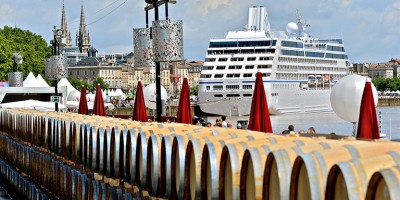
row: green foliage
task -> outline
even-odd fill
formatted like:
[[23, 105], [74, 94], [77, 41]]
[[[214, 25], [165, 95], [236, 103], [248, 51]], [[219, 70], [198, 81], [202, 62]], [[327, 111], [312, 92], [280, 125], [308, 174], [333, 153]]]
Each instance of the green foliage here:
[[0, 80], [7, 80], [7, 72], [12, 72], [13, 68], [13, 53], [20, 53], [23, 57], [23, 63], [18, 66], [18, 71], [24, 72], [24, 76], [28, 76], [28, 73], [32, 71], [36, 75], [41, 73], [44, 78], [44, 62], [45, 58], [50, 57], [51, 53], [51, 47], [47, 45], [47, 42], [39, 35], [33, 33], [28, 30], [22, 30], [18, 28], [14, 28], [6, 26], [0, 30]]
[[96, 89], [97, 88], [97, 84], [99, 83], [102, 89], [102, 90], [107, 89], [109, 88], [108, 84], [105, 82], [104, 82], [103, 78], [99, 77], [97, 77], [93, 82], [92, 87], [93, 89], [92, 90]]
[[196, 95], [197, 96], [198, 95], [198, 91], [199, 89], [198, 85], [196, 86], [191, 88], [190, 90], [190, 94], [192, 95]]
[[69, 81], [73, 87], [79, 91], [81, 91], [81, 86], [84, 85], [87, 90], [92, 91], [93, 91], [92, 85], [89, 84], [85, 81], [75, 78], [71, 78], [70, 80], [69, 78]]
[[387, 91], [385, 90], [395, 91], [400, 90], [400, 78], [394, 77], [396, 78], [376, 78], [372, 79], [372, 81], [378, 91]]

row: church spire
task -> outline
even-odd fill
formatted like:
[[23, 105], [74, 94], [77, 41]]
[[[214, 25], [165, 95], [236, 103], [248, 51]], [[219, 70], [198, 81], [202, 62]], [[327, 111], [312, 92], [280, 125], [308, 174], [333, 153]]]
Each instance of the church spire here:
[[62, 37], [62, 41], [60, 45], [63, 47], [70, 47], [72, 46], [71, 41], [72, 43], [72, 39], [68, 29], [66, 14], [65, 11], [64, 2], [63, 0], [62, 10], [61, 25], [61, 29], [63, 32]]
[[89, 33], [86, 29], [86, 25], [84, 11], [83, 4], [83, 0], [82, 0], [81, 11], [80, 19], [80, 23], [79, 30], [77, 34], [77, 45], [81, 53], [87, 53], [89, 48], [90, 48], [90, 37]]

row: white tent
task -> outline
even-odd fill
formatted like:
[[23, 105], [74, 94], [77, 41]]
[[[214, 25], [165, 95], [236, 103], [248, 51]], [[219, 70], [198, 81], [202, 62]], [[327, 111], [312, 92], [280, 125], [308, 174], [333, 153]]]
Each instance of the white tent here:
[[38, 82], [40, 87], [50, 87], [48, 84], [39, 73], [36, 78], [37, 79], [37, 83]]
[[35, 76], [34, 76], [32, 72], [30, 72], [23, 82], [23, 87], [41, 87]]
[[58, 83], [58, 87], [66, 86], [67, 88], [67, 97], [71, 92], [76, 90], [70, 83], [66, 78], [62, 78]]
[[[72, 109], [78, 109], [79, 107], [79, 101], [67, 101], [67, 108]], [[105, 103], [104, 105], [106, 109], [113, 109], [114, 107], [114, 105], [110, 103]], [[93, 109], [94, 103], [95, 102], [87, 102], [88, 106], [88, 109], [91, 110]]]
[[[34, 100], [26, 100], [24, 101], [19, 101], [15, 102], [5, 103], [0, 104], [0, 107], [3, 108], [18, 108], [31, 109], [43, 111], [55, 111], [55, 103], [51, 102], [45, 102]], [[60, 111], [66, 110], [66, 106], [63, 106], [65, 105], [59, 103], [58, 105]]]

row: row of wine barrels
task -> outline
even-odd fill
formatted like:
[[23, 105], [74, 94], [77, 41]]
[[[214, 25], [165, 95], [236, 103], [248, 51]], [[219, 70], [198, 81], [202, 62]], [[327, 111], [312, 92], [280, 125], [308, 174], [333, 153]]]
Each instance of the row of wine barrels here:
[[[95, 179], [93, 175], [88, 176], [85, 171], [81, 171], [74, 168], [74, 166], [65, 165], [54, 157], [35, 148], [27, 148], [29, 152], [29, 163], [31, 163], [31, 167], [25, 168], [20, 168], [21, 172], [27, 174], [35, 183], [44, 187], [53, 195], [62, 199], [115, 199], [132, 198], [130, 191], [115, 187]], [[18, 173], [2, 172], [5, 170], [11, 169], [8, 164], [1, 165], [6, 162], [0, 160], [1, 169], [0, 171], [2, 175], [6, 180], [10, 180], [12, 184], [12, 188], [22, 190], [23, 199], [38, 199], [36, 198], [30, 198], [31, 192], [27, 190], [27, 184], [33, 185], [25, 178], [20, 177]], [[19, 149], [19, 146], [25, 147], [25, 146], [5, 136], [0, 136], [2, 139], [2, 143], [9, 143], [8, 147], [14, 149]], [[4, 157], [17, 157], [13, 154], [16, 151], [7, 151], [7, 155]], [[21, 166], [24, 161], [20, 161], [15, 165]]]
[[[275, 199], [304, 198], [324, 198], [328, 179], [329, 170], [341, 162], [372, 157], [393, 150], [399, 150], [393, 143], [378, 143], [355, 141], [322, 141], [309, 138], [277, 136], [241, 130], [214, 128], [205, 128], [189, 125], [149, 123], [143, 123], [100, 117], [84, 117], [74, 114], [60, 114], [56, 113], [44, 114], [29, 113], [22, 111], [5, 111], [0, 109], [0, 124], [10, 128], [12, 136], [35, 145], [40, 143], [32, 137], [34, 133], [25, 133], [35, 129], [44, 141], [40, 146], [55, 154], [72, 160], [90, 171], [136, 184], [142, 189], [148, 190], [151, 195], [160, 197], [196, 199], [203, 198], [209, 199], [222, 198], [232, 199], [267, 198]], [[20, 153], [24, 157], [26, 149], [19, 147], [5, 151]], [[57, 173], [57, 163], [53, 164], [56, 168], [45, 168], [47, 173], [50, 169]], [[19, 164], [15, 159], [7, 157], [8, 161], [14, 164]], [[18, 127], [15, 120], [29, 125]], [[46, 174], [43, 182], [48, 182]], [[0, 155], [5, 150], [0, 148]], [[20, 164], [24, 168], [26, 164]]]
[[11, 166], [2, 160], [0, 160], [0, 180], [2, 180], [1, 184], [6, 187], [8, 191], [12, 196], [14, 198], [20, 199], [39, 200], [45, 200], [49, 199], [44, 192], [31, 181], [27, 178], [21, 175]]

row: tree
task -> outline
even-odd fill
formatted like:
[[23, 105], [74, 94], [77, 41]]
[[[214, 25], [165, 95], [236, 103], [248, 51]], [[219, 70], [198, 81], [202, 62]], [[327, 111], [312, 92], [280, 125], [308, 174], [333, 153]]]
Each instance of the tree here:
[[103, 78], [99, 77], [97, 77], [93, 82], [92, 86], [93, 90], [97, 88], [97, 84], [99, 83], [103, 91], [104, 90], [109, 88], [109, 87], [107, 83], [105, 82], [104, 82]]
[[81, 90], [81, 87], [83, 84], [88, 91], [92, 91], [93, 89], [92, 85], [89, 84], [85, 81], [75, 78], [71, 78], [70, 80], [69, 78], [69, 81], [73, 87], [79, 91]]
[[197, 96], [198, 95], [198, 91], [199, 89], [198, 85], [196, 86], [191, 88], [190, 90], [190, 94], [192, 95], [196, 95]]
[[51, 53], [52, 53], [51, 48], [43, 38], [39, 35], [37, 35], [27, 30], [22, 30], [18, 28], [14, 28], [6, 26], [0, 30], [0, 80], [7, 80], [7, 72], [12, 72], [13, 60], [13, 53], [20, 53], [23, 57], [23, 63], [18, 66], [18, 71], [23, 72], [24, 76], [27, 76], [29, 72], [33, 72], [35, 74], [41, 74], [44, 78], [44, 62], [45, 58], [50, 57]]

